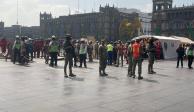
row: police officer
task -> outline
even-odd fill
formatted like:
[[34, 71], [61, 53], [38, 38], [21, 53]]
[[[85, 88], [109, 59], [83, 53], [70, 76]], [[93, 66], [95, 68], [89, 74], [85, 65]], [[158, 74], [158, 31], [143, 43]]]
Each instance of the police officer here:
[[105, 69], [106, 69], [107, 61], [106, 63], [107, 59], [107, 49], [105, 45], [105, 43], [106, 42], [102, 41], [100, 46], [99, 47], [99, 65], [100, 63], [99, 68], [99, 75], [102, 76], [108, 76], [108, 74], [106, 74]]
[[13, 54], [14, 52], [13, 59], [13, 64], [15, 64], [15, 63], [18, 58], [19, 64], [20, 62], [20, 56], [21, 44], [19, 36], [17, 34], [16, 39], [13, 46]]
[[148, 54], [148, 63], [149, 61], [148, 68], [148, 74], [155, 74], [156, 73], [153, 69], [153, 65], [155, 60], [156, 46], [154, 44], [154, 38], [151, 38], [149, 42], [148, 49], [147, 48]]
[[132, 69], [133, 63], [132, 50], [132, 42], [128, 41], [128, 45], [129, 43], [128, 48], [128, 55], [127, 53], [128, 57], [128, 76], [131, 77], [132, 77]]
[[140, 43], [140, 40], [136, 40], [134, 44], [133, 43], [132, 48], [133, 62], [132, 73], [132, 77], [135, 78], [136, 77], [135, 72], [137, 63], [138, 65], [138, 76], [139, 74], [138, 79], [140, 80], [144, 78], [141, 76], [142, 72], [142, 65], [143, 57], [142, 59], [143, 52], [142, 47]]
[[70, 77], [74, 77], [77, 76], [72, 73], [73, 59], [73, 58], [75, 54], [74, 46], [73, 45], [71, 41], [72, 40], [72, 36], [68, 34], [66, 36], [66, 42], [64, 44], [64, 50], [65, 60], [64, 71], [64, 75], [67, 79], [68, 78], [67, 71], [67, 66], [69, 63], [69, 75]]
[[59, 43], [57, 41], [55, 36], [52, 36], [52, 40], [49, 44], [49, 48], [51, 59], [50, 66], [53, 67], [54, 65], [57, 66], [57, 63], [58, 59], [57, 61], [59, 49]]

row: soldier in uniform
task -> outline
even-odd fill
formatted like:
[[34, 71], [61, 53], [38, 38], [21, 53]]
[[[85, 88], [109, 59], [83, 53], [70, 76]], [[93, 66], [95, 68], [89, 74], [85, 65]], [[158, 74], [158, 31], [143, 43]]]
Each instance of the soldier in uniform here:
[[74, 77], [77, 76], [72, 73], [73, 59], [73, 58], [75, 54], [74, 47], [71, 41], [72, 40], [72, 36], [70, 35], [66, 35], [66, 42], [64, 44], [64, 50], [65, 60], [64, 71], [64, 75], [67, 79], [68, 78], [67, 71], [67, 66], [69, 63], [69, 75], [70, 77]]
[[97, 41], [94, 46], [95, 54], [95, 58], [98, 59], [99, 55], [99, 50], [98, 52], [99, 48], [99, 42]]
[[105, 45], [105, 43], [106, 42], [102, 41], [100, 46], [99, 49], [99, 65], [100, 63], [99, 68], [99, 75], [102, 76], [108, 76], [108, 74], [106, 74], [105, 69], [106, 69], [107, 61], [107, 49]]
[[138, 76], [139, 74], [138, 79], [140, 80], [144, 78], [141, 76], [142, 72], [142, 64], [143, 60], [142, 55], [143, 57], [143, 52], [142, 47], [140, 43], [140, 40], [136, 40], [136, 42], [132, 45], [132, 49], [133, 61], [132, 73], [132, 77], [135, 78], [136, 77], [135, 72], [137, 63], [138, 65]]
[[154, 74], [157, 72], [154, 72], [153, 67], [153, 66], [155, 59], [156, 50], [156, 46], [154, 44], [154, 40], [152, 37], [149, 42], [148, 49], [147, 48], [148, 54], [148, 63], [149, 61], [148, 68], [148, 74]]
[[59, 47], [59, 43], [57, 41], [55, 36], [52, 36], [52, 40], [49, 44], [49, 49], [51, 58], [50, 65], [52, 68], [54, 65], [57, 66], [58, 57]]
[[93, 48], [92, 41], [90, 41], [88, 46], [87, 49], [89, 60], [89, 62], [93, 62], [93, 56], [92, 58], [93, 52]]
[[128, 49], [128, 55], [127, 53], [128, 57], [128, 76], [131, 77], [132, 77], [132, 69], [133, 65], [132, 52], [132, 42], [129, 41], [128, 44], [129, 44]]

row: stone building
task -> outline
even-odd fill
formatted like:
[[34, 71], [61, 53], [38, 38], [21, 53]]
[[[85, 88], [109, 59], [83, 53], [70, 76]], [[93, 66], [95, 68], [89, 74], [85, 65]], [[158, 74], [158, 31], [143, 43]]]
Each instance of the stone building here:
[[41, 36], [45, 38], [52, 37], [50, 36], [54, 35], [58, 37], [64, 37], [65, 34], [72, 34], [73, 38], [78, 38], [86, 36], [92, 36], [97, 38], [95, 39], [107, 38], [105, 39], [112, 40], [119, 40], [117, 39], [125, 40], [124, 38], [120, 38], [119, 35], [119, 27], [122, 20], [127, 19], [132, 22], [135, 18], [139, 18], [137, 13], [131, 13], [131, 14], [120, 12], [117, 8], [108, 6], [102, 7], [100, 5], [100, 11], [98, 12], [71, 15], [65, 16], [61, 16], [58, 18], [52, 18], [51, 14], [44, 13], [40, 13], [40, 22]]
[[158, 35], [163, 35], [170, 36], [172, 35], [189, 37], [194, 39], [194, 6], [173, 7], [172, 6], [173, 4], [173, 0], [153, 0], [153, 10], [152, 27], [152, 33]]
[[41, 38], [40, 33], [40, 27], [38, 26], [33, 26], [29, 27], [18, 25], [13, 25], [10, 27], [5, 27], [3, 33], [3, 37], [8, 38], [15, 38], [16, 35], [24, 36], [28, 36], [30, 38]]

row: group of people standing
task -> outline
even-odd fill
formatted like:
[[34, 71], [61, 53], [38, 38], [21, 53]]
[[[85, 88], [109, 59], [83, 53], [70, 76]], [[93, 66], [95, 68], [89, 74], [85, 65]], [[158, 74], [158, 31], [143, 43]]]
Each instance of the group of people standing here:
[[188, 59], [188, 67], [189, 69], [193, 69], [192, 65], [194, 56], [194, 45], [193, 44], [183, 45], [185, 44], [180, 44], [176, 51], [177, 53], [177, 66], [175, 67], [179, 68], [179, 64], [181, 61], [181, 66], [183, 69], [183, 63], [184, 59]]
[[[61, 49], [63, 49], [64, 58], [65, 62], [64, 67], [64, 77], [73, 77], [77, 76], [73, 74], [72, 69], [73, 66], [82, 68], [83, 64], [86, 69], [87, 67], [87, 57], [89, 62], [93, 62], [94, 58], [99, 60], [99, 76], [108, 76], [105, 70], [107, 65], [112, 66], [119, 67], [119, 66], [123, 67], [124, 63], [124, 59], [126, 60], [126, 64], [128, 64], [128, 69], [127, 73], [129, 77], [136, 78], [135, 72], [136, 70], [136, 66], [138, 66], [138, 78], [139, 80], [143, 79], [142, 74], [142, 64], [144, 59], [147, 58], [148, 60], [148, 74], [153, 74], [157, 73], [153, 70], [153, 66], [156, 58], [159, 59], [161, 58], [161, 53], [162, 51], [161, 46], [154, 38], [150, 38], [146, 43], [143, 39], [132, 40], [125, 43], [119, 40], [115, 42], [108, 42], [104, 40], [99, 42], [98, 41], [94, 43], [92, 41], [88, 41], [84, 39], [77, 40], [73, 40], [71, 35], [67, 34], [65, 37], [65, 41], [61, 44], [61, 42], [54, 36], [51, 37], [51, 39], [45, 40], [43, 43], [43, 47], [40, 48], [43, 49], [41, 54], [44, 58], [46, 63], [53, 67], [57, 66], [58, 58], [61, 53]], [[16, 39], [11, 47], [12, 51], [12, 60], [14, 64], [18, 61], [20, 63], [27, 63], [33, 60], [34, 56], [34, 48], [36, 47], [32, 39], [26, 37], [22, 37], [16, 36]], [[181, 65], [183, 68], [183, 60], [187, 55], [188, 61], [188, 67], [192, 70], [192, 65], [194, 54], [194, 49], [192, 45], [185, 47], [181, 44], [176, 50], [178, 55], [177, 62], [177, 69], [179, 66], [179, 61], [181, 61]], [[69, 76], [67, 73], [67, 67], [69, 64]], [[80, 62], [79, 67], [76, 63]], [[37, 55], [40, 55], [38, 52]], [[1, 48], [4, 49], [6, 48]], [[49, 62], [50, 59], [50, 64]]]

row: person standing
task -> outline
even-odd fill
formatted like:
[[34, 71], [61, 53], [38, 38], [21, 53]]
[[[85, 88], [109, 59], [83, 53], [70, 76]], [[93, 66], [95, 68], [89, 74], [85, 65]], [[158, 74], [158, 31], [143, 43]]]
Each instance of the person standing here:
[[190, 44], [190, 45], [187, 49], [186, 54], [187, 52], [188, 61], [188, 65], [189, 69], [193, 69], [192, 64], [193, 63], [194, 51], [192, 44]]
[[50, 65], [52, 67], [57, 66], [58, 57], [59, 45], [57, 41], [55, 36], [52, 36], [52, 40], [49, 44], [49, 49], [51, 58]]
[[13, 64], [15, 64], [18, 59], [19, 64], [20, 62], [20, 56], [21, 44], [19, 36], [16, 36], [16, 39], [13, 46], [13, 54], [14, 52], [13, 57]]
[[112, 46], [113, 42], [110, 42], [107, 46], [108, 60], [108, 65], [112, 65], [113, 61], [112, 63], [113, 59], [113, 44]]
[[181, 43], [177, 49], [176, 48], [177, 56], [177, 68], [179, 68], [179, 63], [181, 60], [181, 66], [183, 69], [183, 60], [185, 53], [185, 51]]
[[78, 67], [82, 67], [82, 63], [84, 63], [84, 67], [87, 68], [86, 61], [87, 50], [87, 46], [84, 39], [83, 41], [82, 39], [79, 52], [80, 58], [80, 66]]
[[154, 44], [154, 38], [151, 38], [149, 42], [148, 49], [147, 47], [148, 55], [148, 64], [149, 62], [148, 67], [148, 74], [154, 74], [157, 73], [153, 70], [154, 60], [155, 62], [155, 58], [156, 54], [155, 56], [156, 52], [156, 46]]
[[113, 49], [113, 63], [116, 67], [117, 65], [116, 66], [117, 63], [117, 55], [118, 53], [117, 42], [114, 42]]
[[64, 44], [64, 54], [65, 58], [64, 73], [64, 77], [68, 78], [67, 71], [67, 67], [69, 63], [69, 75], [70, 77], [74, 77], [77, 76], [72, 73], [73, 60], [74, 54], [75, 56], [74, 45], [73, 47], [71, 40], [72, 42], [72, 36], [70, 35], [66, 35], [66, 42]]
[[121, 65], [123, 68], [123, 62], [124, 54], [123, 49], [124, 51], [124, 46], [122, 42], [122, 41], [119, 40], [118, 51], [117, 62], [117, 66], [119, 66], [120, 60], [121, 57]]
[[94, 45], [95, 54], [95, 58], [98, 59], [99, 57], [99, 50], [98, 52], [99, 48], [99, 42], [97, 41]]
[[142, 56], [143, 56], [142, 46], [140, 44], [140, 40], [136, 40], [134, 44], [132, 46], [132, 53], [133, 59], [132, 57], [133, 61], [132, 72], [132, 77], [135, 78], [136, 77], [135, 72], [137, 63], [138, 65], [138, 79], [141, 80], [144, 78], [141, 76], [142, 72], [142, 64], [143, 60]]
[[105, 43], [106, 42], [102, 41], [100, 46], [99, 47], [99, 75], [102, 76], [108, 76], [108, 75], [105, 71], [107, 63], [107, 49], [105, 45]]
[[93, 62], [93, 56], [92, 58], [93, 54], [93, 48], [92, 41], [90, 41], [88, 46], [87, 49], [89, 60], [89, 62]]
[[129, 42], [128, 49], [128, 55], [127, 53], [128, 59], [128, 76], [131, 77], [132, 77], [132, 72], [133, 62], [132, 49], [132, 42]]

